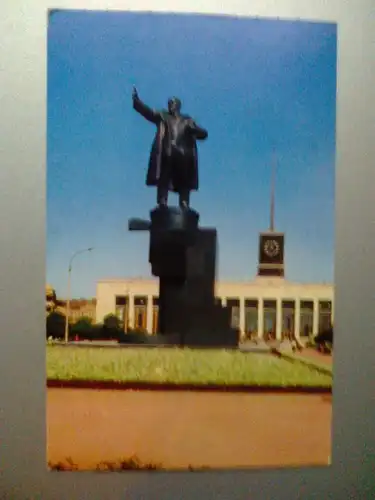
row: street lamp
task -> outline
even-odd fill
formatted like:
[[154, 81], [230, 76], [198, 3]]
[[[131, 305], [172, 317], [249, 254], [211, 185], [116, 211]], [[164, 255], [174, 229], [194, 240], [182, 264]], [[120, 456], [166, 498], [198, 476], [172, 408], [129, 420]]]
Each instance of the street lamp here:
[[68, 289], [67, 294], [66, 309], [65, 332], [65, 343], [68, 343], [69, 337], [69, 326], [70, 306], [71, 284], [71, 279], [72, 263], [75, 257], [80, 254], [87, 252], [91, 252], [93, 249], [93, 247], [89, 247], [89, 248], [77, 251], [72, 255], [69, 262], [68, 273]]

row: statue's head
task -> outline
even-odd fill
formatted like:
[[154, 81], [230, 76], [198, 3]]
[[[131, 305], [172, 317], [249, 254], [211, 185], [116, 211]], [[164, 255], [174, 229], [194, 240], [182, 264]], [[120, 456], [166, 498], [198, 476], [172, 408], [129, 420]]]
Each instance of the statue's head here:
[[181, 101], [177, 97], [173, 97], [168, 100], [168, 110], [171, 114], [175, 114], [180, 112], [181, 108]]

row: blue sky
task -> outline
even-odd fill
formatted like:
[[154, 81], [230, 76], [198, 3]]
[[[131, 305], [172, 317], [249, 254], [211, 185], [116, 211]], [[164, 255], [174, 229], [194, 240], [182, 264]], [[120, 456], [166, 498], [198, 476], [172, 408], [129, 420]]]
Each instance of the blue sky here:
[[[128, 218], [145, 217], [155, 205], [156, 191], [145, 186], [145, 174], [155, 127], [141, 118], [132, 108], [131, 93], [135, 83], [141, 98], [152, 107], [163, 109], [169, 96], [178, 95], [183, 103], [183, 111], [194, 117], [210, 133], [207, 141], [199, 144], [200, 190], [192, 194], [191, 204], [201, 215], [201, 226], [217, 226], [219, 237], [218, 279], [251, 280], [256, 272], [259, 231], [268, 229], [271, 165], [274, 150], [277, 161], [276, 198], [276, 229], [286, 233], [286, 278], [302, 282], [328, 282], [333, 280], [336, 81], [336, 26], [328, 24], [192, 15], [61, 11], [50, 17], [48, 39], [48, 141], [47, 164], [47, 280], [61, 297], [66, 294], [68, 260], [75, 251], [93, 246], [95, 251], [77, 257], [73, 265], [72, 294], [76, 297], [95, 296], [96, 281], [107, 278], [150, 277], [147, 234], [127, 232]], [[171, 194], [170, 203], [178, 200]]]

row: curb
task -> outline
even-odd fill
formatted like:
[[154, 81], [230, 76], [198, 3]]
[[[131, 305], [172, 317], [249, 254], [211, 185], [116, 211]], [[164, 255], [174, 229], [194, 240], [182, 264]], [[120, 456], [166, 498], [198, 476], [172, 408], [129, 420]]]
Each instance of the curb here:
[[333, 375], [332, 368], [326, 367], [309, 359], [302, 356], [295, 355], [282, 352], [277, 349], [272, 349], [272, 353], [288, 361], [293, 362], [299, 362], [316, 370], [323, 374], [328, 375], [332, 377]]
[[47, 388], [70, 389], [107, 390], [138, 391], [147, 391], [180, 392], [188, 391], [193, 392], [208, 392], [231, 393], [247, 393], [270, 394], [322, 394], [326, 395], [332, 393], [332, 387], [313, 386], [309, 387], [303, 386], [291, 386], [287, 387], [279, 386], [234, 385], [186, 384], [161, 383], [139, 382], [92, 381], [88, 380], [67, 380], [47, 379]]
[[225, 345], [221, 346], [213, 345], [190, 345], [184, 346], [177, 343], [141, 343], [113, 342], [104, 343], [78, 342], [71, 341], [67, 344], [63, 343], [59, 344], [47, 344], [47, 347], [56, 347], [73, 348], [112, 349], [131, 348], [151, 349], [159, 348], [168, 349], [183, 349], [187, 348], [193, 350], [215, 350], [215, 351], [223, 349], [228, 350], [239, 350], [238, 346]]

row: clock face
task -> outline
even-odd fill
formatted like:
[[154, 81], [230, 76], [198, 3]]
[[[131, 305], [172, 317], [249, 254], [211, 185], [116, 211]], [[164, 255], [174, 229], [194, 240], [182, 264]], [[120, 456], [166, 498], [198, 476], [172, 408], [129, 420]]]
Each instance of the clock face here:
[[280, 245], [277, 241], [273, 239], [269, 239], [264, 242], [264, 252], [267, 256], [272, 258], [276, 257], [279, 253], [280, 249]]

